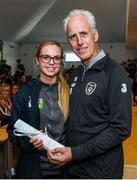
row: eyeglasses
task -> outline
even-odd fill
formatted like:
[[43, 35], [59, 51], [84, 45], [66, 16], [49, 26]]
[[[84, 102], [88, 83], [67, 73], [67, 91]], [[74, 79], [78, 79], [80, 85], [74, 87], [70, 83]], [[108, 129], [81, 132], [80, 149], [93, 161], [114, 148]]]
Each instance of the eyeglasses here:
[[52, 57], [48, 55], [42, 55], [38, 56], [40, 57], [43, 63], [48, 63], [52, 60], [50, 59], [53, 59], [53, 62], [56, 64], [60, 64], [60, 63], [63, 58], [63, 57], [56, 56]]

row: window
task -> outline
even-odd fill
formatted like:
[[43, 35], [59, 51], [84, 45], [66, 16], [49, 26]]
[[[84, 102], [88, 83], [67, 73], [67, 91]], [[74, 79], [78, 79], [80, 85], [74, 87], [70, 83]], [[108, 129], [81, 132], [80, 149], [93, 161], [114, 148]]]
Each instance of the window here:
[[75, 53], [71, 52], [65, 52], [65, 61], [68, 62], [75, 62], [80, 61], [80, 59]]

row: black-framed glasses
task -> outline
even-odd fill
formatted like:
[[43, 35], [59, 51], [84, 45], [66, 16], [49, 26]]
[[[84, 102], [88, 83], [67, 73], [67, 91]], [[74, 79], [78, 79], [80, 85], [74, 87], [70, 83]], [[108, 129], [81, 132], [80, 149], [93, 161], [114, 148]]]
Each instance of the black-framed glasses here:
[[48, 63], [52, 60], [50, 59], [53, 59], [53, 62], [56, 64], [60, 64], [61, 60], [62, 62], [63, 57], [57, 56], [52, 57], [48, 55], [42, 55], [38, 56], [40, 57], [43, 63]]

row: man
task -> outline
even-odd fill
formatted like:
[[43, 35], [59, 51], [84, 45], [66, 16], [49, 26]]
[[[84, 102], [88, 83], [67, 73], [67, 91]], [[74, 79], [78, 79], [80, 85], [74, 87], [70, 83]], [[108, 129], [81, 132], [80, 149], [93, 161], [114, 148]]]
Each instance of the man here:
[[[70, 112], [67, 124], [67, 130], [68, 142], [70, 147], [52, 149], [54, 150], [48, 152], [48, 156], [52, 162], [61, 164], [63, 165], [69, 163], [69, 178], [77, 179], [84, 178], [82, 179], [103, 178], [122, 178], [123, 172], [123, 155], [122, 142], [130, 135], [131, 129], [131, 82], [121, 65], [110, 59], [110, 57], [105, 54], [104, 51], [99, 49], [97, 43], [99, 36], [94, 17], [89, 11], [81, 10], [72, 10], [64, 21], [64, 25], [68, 40], [73, 50], [81, 60], [82, 64], [73, 74], [71, 79], [70, 102]], [[56, 152], [61, 152], [60, 156], [52, 155]]]

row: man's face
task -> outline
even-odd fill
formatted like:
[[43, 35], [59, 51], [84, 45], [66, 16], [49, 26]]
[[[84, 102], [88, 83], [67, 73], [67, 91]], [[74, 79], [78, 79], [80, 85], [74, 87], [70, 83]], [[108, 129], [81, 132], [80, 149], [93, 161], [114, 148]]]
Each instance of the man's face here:
[[67, 27], [67, 33], [69, 42], [73, 50], [81, 60], [84, 64], [88, 64], [97, 54], [97, 50], [98, 50], [96, 43], [98, 39], [98, 34], [97, 30], [93, 29], [86, 18], [87, 17], [81, 16], [73, 16], [69, 21]]

